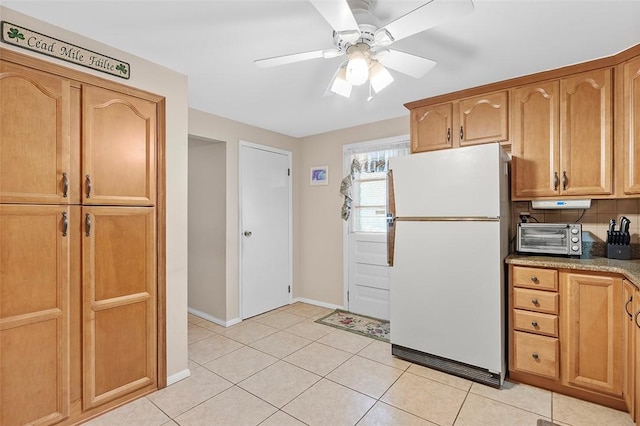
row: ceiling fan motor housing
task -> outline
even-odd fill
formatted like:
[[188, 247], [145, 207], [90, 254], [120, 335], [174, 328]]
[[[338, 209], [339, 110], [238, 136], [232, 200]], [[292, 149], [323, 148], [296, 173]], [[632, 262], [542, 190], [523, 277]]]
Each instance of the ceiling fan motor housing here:
[[380, 25], [377, 17], [373, 15], [372, 11], [373, 7], [373, 0], [348, 0], [348, 4], [351, 9], [361, 34], [359, 38], [355, 41], [346, 39], [342, 34], [334, 31], [334, 44], [340, 51], [345, 52], [352, 45], [359, 43], [365, 43], [370, 46], [372, 46], [374, 42], [375, 34]]

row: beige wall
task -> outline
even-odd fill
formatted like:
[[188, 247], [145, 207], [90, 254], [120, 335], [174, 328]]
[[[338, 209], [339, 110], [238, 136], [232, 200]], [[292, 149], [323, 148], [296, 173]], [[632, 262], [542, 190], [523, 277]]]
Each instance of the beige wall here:
[[229, 322], [235, 322], [239, 317], [239, 239], [240, 235], [239, 222], [239, 207], [238, 166], [239, 144], [240, 140], [268, 146], [292, 152], [293, 200], [293, 233], [294, 237], [293, 246], [293, 288], [297, 287], [299, 268], [299, 250], [296, 237], [299, 233], [299, 190], [298, 163], [300, 155], [300, 143], [298, 139], [248, 125], [193, 109], [189, 109], [189, 135], [226, 142], [226, 179], [227, 183], [226, 202], [226, 248], [227, 252], [226, 263], [226, 317], [219, 319]]
[[[407, 116], [309, 137], [301, 139], [301, 153], [298, 165], [297, 180], [300, 186], [299, 199], [299, 213], [300, 227], [296, 237], [299, 241], [298, 268], [300, 272], [297, 278], [294, 296], [340, 306], [344, 304], [343, 257], [343, 221], [340, 216], [343, 199], [339, 191], [343, 173], [343, 145], [409, 134], [409, 113]], [[311, 166], [329, 165], [329, 184], [325, 186], [309, 186], [309, 171]]]
[[187, 370], [187, 317], [186, 313], [187, 297], [187, 135], [188, 88], [186, 76], [124, 52], [4, 7], [0, 5], [0, 15], [3, 19], [39, 32], [128, 62], [131, 67], [131, 79], [126, 81], [116, 77], [25, 50], [3, 43], [2, 47], [11, 50], [106, 79], [161, 95], [166, 98], [166, 260], [166, 288], [167, 376], [183, 376]]
[[189, 188], [188, 207], [188, 307], [216, 319], [226, 318], [226, 229], [226, 144], [222, 142], [202, 140], [190, 136], [188, 154], [189, 161], [188, 174], [188, 184]]

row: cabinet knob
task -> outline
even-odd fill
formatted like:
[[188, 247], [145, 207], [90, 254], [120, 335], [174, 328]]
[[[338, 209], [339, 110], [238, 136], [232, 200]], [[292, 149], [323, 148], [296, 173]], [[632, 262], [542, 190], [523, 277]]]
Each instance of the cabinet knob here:
[[539, 359], [539, 355], [538, 354], [534, 352], [533, 354], [532, 352], [532, 357], [537, 360]]
[[532, 304], [537, 305], [539, 304], [539, 302], [537, 298], [532, 298], [534, 299], [531, 299]]
[[531, 324], [533, 327], [538, 327], [538, 325], [537, 321], [532, 321]]
[[536, 282], [538, 282], [538, 278], [536, 276], [532, 276], [531, 279], [531, 281], [535, 283]]

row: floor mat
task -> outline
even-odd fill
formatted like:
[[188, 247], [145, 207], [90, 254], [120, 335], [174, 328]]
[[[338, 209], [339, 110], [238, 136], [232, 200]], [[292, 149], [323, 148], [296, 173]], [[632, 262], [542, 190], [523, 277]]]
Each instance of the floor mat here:
[[325, 325], [341, 329], [368, 337], [387, 342], [389, 342], [390, 330], [390, 325], [389, 321], [377, 319], [337, 309], [332, 313], [315, 321], [316, 322]]

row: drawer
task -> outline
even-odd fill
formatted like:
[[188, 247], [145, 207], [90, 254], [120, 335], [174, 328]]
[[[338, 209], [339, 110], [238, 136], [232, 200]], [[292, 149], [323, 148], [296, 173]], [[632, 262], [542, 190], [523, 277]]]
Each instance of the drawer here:
[[553, 379], [559, 379], [559, 340], [555, 338], [515, 331], [514, 334], [513, 348], [513, 370], [530, 373]]
[[513, 313], [514, 329], [546, 335], [554, 337], [558, 337], [559, 324], [557, 315], [546, 314], [542, 313], [514, 309]]
[[522, 309], [552, 314], [558, 314], [558, 302], [559, 298], [558, 293], [518, 288], [513, 288], [513, 308]]
[[536, 289], [558, 291], [558, 274], [556, 270], [550, 269], [533, 268], [514, 266], [512, 272], [512, 282], [514, 287], [520, 287]]

